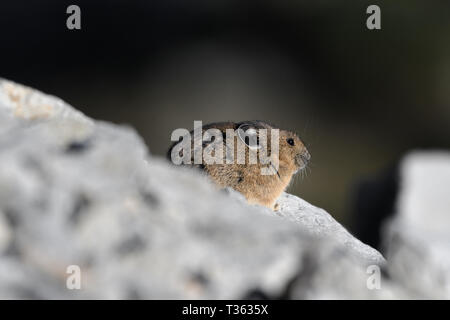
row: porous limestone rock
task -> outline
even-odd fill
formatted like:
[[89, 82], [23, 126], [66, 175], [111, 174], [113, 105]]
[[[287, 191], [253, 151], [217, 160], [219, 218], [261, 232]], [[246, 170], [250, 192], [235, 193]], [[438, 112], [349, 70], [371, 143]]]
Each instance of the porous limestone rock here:
[[[218, 190], [199, 172], [174, 166], [162, 159], [150, 155], [143, 141], [132, 128], [90, 119], [59, 99], [6, 80], [0, 80], [0, 298], [78, 299], [83, 298], [135, 298], [154, 299], [177, 298], [197, 299], [284, 298], [384, 298], [392, 296], [392, 290], [370, 290], [366, 287], [368, 265], [384, 266], [385, 260], [378, 252], [357, 240], [326, 212], [293, 195], [285, 194], [279, 199], [280, 211], [273, 212], [264, 207], [248, 205], [237, 192]], [[66, 288], [69, 265], [79, 266], [81, 271], [81, 290]]]

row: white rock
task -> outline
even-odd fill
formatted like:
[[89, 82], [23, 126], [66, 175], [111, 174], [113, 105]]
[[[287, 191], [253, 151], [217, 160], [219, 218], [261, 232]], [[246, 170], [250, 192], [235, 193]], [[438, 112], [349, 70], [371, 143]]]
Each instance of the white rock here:
[[408, 290], [413, 298], [440, 299], [450, 299], [450, 152], [435, 151], [433, 152], [413, 152], [406, 156], [401, 163], [400, 182], [401, 186], [396, 214], [393, 220], [387, 227], [386, 243], [388, 248], [389, 273], [398, 281], [400, 285]]
[[[0, 124], [8, 124], [0, 132], [0, 211], [4, 246], [0, 252], [0, 271], [12, 276], [0, 276], [0, 298], [150, 298], [227, 299], [251, 297], [287, 298], [344, 297], [386, 297], [391, 293], [374, 293], [366, 288], [366, 267], [371, 264], [384, 264], [384, 259], [378, 252], [354, 238], [326, 212], [286, 193], [280, 200], [281, 209], [277, 214], [263, 207], [249, 205], [233, 191], [227, 193], [216, 189], [205, 177], [194, 171], [178, 168], [159, 158], [150, 156], [142, 140], [132, 129], [91, 120], [58, 99], [2, 79], [0, 83]], [[70, 265], [80, 265], [83, 290], [69, 290], [64, 287], [68, 276], [65, 269]]]
[[381, 254], [376, 250], [360, 241], [354, 237], [340, 224], [329, 214], [325, 210], [318, 208], [295, 196], [284, 192], [278, 201], [280, 205], [280, 210], [276, 214], [296, 223], [307, 230], [310, 233], [321, 238], [331, 239], [336, 242], [343, 245], [349, 249], [349, 251], [359, 257], [361, 257], [372, 263], [382, 265], [385, 261]]

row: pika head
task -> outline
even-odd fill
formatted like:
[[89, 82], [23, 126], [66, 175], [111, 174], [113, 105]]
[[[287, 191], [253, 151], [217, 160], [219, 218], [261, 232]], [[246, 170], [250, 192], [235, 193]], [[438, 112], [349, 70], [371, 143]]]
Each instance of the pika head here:
[[279, 155], [280, 166], [285, 166], [283, 167], [290, 168], [295, 173], [307, 167], [307, 165], [311, 157], [307, 149], [302, 141], [295, 133], [288, 131], [284, 130], [280, 130]]
[[[189, 132], [176, 141], [169, 150], [168, 156], [175, 164], [174, 157], [183, 158], [182, 164], [188, 164], [199, 168], [206, 172], [216, 185], [222, 188], [230, 187], [243, 194], [249, 203], [262, 205], [275, 209], [277, 199], [289, 184], [293, 175], [306, 167], [310, 158], [310, 154], [302, 141], [295, 133], [285, 130], [281, 130], [263, 121], [247, 121], [239, 123], [225, 122], [208, 124]], [[209, 162], [203, 151], [210, 150], [214, 146], [212, 154], [214, 159], [213, 163]], [[233, 161], [229, 161], [228, 155], [232, 156]], [[261, 161], [254, 162], [250, 159], [257, 159]], [[203, 155], [199, 159], [198, 154]], [[188, 147], [186, 151], [183, 146]], [[200, 137], [200, 141], [195, 141]]]

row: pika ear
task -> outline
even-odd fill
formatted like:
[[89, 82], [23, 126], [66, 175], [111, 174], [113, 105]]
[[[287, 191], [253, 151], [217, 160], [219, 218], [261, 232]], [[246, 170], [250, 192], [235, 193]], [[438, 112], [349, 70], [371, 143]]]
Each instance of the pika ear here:
[[259, 132], [257, 127], [250, 123], [241, 123], [237, 129], [237, 134], [241, 141], [245, 144], [251, 149], [260, 149], [259, 140]]

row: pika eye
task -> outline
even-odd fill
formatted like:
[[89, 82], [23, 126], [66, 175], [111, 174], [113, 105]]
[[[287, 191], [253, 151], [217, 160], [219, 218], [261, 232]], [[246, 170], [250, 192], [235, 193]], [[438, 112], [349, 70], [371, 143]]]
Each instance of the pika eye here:
[[296, 145], [295, 144], [294, 140], [292, 138], [288, 138], [287, 141], [288, 144], [292, 146]]

